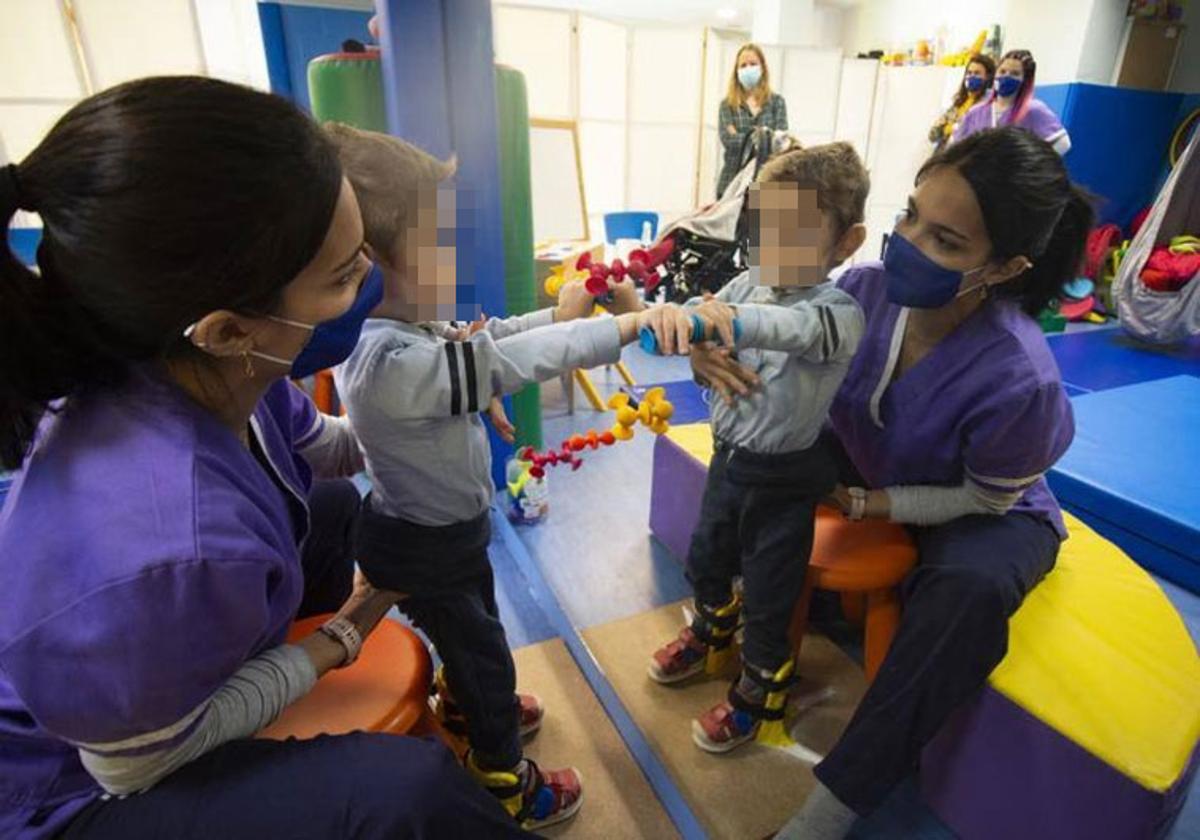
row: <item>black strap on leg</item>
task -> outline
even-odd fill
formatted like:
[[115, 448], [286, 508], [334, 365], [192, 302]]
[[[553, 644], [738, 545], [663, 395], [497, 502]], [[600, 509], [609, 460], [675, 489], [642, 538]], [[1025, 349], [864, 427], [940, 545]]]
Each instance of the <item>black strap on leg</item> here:
[[726, 604], [714, 607], [697, 600], [695, 604], [695, 617], [692, 623], [692, 632], [700, 641], [714, 649], [719, 650], [725, 649], [732, 643], [740, 618], [740, 609], [732, 611], [725, 615], [719, 615], [718, 611], [728, 607], [735, 602], [731, 601]]

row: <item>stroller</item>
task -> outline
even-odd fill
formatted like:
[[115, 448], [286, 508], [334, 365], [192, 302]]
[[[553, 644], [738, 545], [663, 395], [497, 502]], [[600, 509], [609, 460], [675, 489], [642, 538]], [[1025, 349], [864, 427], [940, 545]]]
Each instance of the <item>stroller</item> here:
[[740, 155], [741, 167], [718, 201], [679, 219], [666, 228], [650, 252], [660, 258], [650, 260], [658, 267], [654, 281], [644, 284], [649, 295], [658, 285], [666, 302], [682, 302], [707, 292], [714, 294], [733, 278], [749, 268], [749, 189], [765, 162], [772, 156], [798, 147], [797, 141], [785, 132], [759, 127], [749, 134], [743, 142]]

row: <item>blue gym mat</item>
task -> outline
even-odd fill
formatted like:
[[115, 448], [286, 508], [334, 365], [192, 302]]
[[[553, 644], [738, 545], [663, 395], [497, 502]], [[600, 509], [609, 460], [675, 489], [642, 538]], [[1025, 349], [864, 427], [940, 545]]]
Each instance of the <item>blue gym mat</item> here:
[[1049, 484], [1062, 504], [1122, 547], [1144, 567], [1200, 594], [1200, 376], [1182, 375], [1102, 390], [1072, 398], [1077, 432], [1072, 446], [1048, 475]]
[[1048, 336], [1049, 345], [1059, 365], [1068, 393], [1093, 392], [1182, 375], [1200, 375], [1200, 337], [1167, 348], [1138, 342], [1117, 327]]

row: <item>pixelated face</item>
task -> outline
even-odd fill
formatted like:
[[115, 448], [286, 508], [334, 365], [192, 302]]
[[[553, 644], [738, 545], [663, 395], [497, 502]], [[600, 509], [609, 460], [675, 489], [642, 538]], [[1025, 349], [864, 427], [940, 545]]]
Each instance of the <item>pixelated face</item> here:
[[404, 296], [419, 320], [453, 320], [456, 316], [456, 252], [460, 195], [454, 188], [442, 186], [435, 189], [417, 190], [411, 198], [409, 206], [417, 209], [410, 215], [405, 236]]
[[750, 264], [758, 269], [759, 284], [772, 287], [809, 287], [824, 281], [829, 267], [832, 232], [829, 215], [819, 209], [816, 189], [791, 182], [767, 182], [752, 184], [750, 191]]

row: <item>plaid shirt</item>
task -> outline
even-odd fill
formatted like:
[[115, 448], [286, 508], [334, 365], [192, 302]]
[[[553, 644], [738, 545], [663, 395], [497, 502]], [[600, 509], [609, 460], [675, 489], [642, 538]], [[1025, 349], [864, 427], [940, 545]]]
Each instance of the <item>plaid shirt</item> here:
[[[724, 164], [720, 173], [717, 185], [717, 197], [720, 198], [726, 187], [737, 173], [741, 148], [746, 137], [755, 127], [764, 126], [773, 130], [786, 130], [788, 126], [786, 103], [782, 96], [773, 92], [757, 116], [753, 116], [744, 104], [735, 111], [726, 100], [722, 100], [719, 110], [718, 128], [719, 138], [724, 148]], [[733, 126], [736, 131], [736, 135], [729, 133], [728, 126]]]

